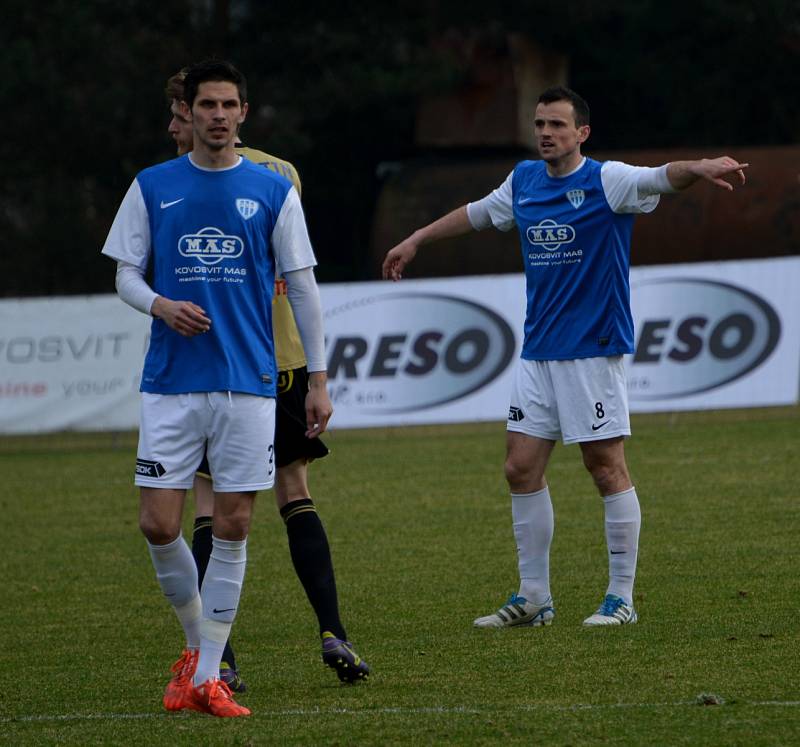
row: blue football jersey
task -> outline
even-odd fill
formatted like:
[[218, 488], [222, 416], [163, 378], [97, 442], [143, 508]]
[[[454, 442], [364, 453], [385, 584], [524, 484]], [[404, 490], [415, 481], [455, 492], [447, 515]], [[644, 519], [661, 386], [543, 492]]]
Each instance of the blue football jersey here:
[[151, 243], [152, 288], [169, 299], [191, 301], [203, 308], [211, 320], [209, 332], [187, 338], [170, 329], [161, 319], [154, 319], [142, 376], [141, 391], [168, 394], [202, 391], [232, 391], [274, 397], [276, 392], [276, 372], [271, 314], [276, 266], [270, 239], [291, 184], [288, 180], [243, 158], [233, 169], [205, 170], [193, 165], [187, 155], [141, 171], [136, 177], [148, 215]]
[[515, 167], [512, 178], [513, 214], [519, 231], [526, 278], [527, 306], [522, 357], [531, 360], [558, 360], [616, 355], [633, 352], [633, 323], [630, 308], [629, 268], [633, 214], [613, 212], [606, 198], [601, 179], [601, 163], [587, 158], [581, 168], [571, 175], [559, 178], [548, 176], [544, 161], [523, 161]]

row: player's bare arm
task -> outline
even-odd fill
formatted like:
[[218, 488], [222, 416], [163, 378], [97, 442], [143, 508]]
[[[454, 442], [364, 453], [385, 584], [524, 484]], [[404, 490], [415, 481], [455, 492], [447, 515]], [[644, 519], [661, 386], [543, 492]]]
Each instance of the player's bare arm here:
[[325, 371], [309, 372], [309, 390], [305, 400], [307, 423], [307, 430], [305, 435], [309, 438], [316, 438], [324, 432], [333, 413], [333, 407], [330, 400], [327, 388], [327, 375]]
[[190, 337], [207, 332], [210, 328], [212, 322], [201, 307], [189, 301], [174, 301], [158, 295], [152, 304], [151, 311], [152, 315], [163, 320], [169, 327], [183, 336]]
[[678, 161], [669, 163], [667, 167], [667, 177], [674, 188], [680, 190], [687, 188], [699, 180], [704, 179], [722, 188], [733, 191], [735, 181], [742, 185], [746, 182], [744, 171], [749, 165], [748, 163], [740, 163], [727, 155], [712, 159], [705, 159], [690, 161]]
[[416, 231], [410, 236], [390, 250], [385, 257], [382, 267], [382, 275], [384, 279], [389, 279], [396, 281], [402, 279], [402, 271], [414, 258], [419, 248], [425, 244], [431, 243], [442, 239], [451, 238], [466, 234], [473, 230], [468, 217], [466, 204], [452, 211], [441, 218]]

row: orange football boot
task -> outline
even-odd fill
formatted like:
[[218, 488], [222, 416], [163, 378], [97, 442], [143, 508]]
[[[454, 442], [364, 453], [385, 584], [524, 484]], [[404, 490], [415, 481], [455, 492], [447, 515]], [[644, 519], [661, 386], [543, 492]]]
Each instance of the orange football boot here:
[[192, 678], [196, 670], [199, 654], [199, 650], [186, 648], [182, 653], [180, 658], [172, 665], [171, 670], [174, 673], [164, 692], [163, 701], [164, 707], [170, 711], [176, 711], [188, 707], [185, 703], [185, 691], [192, 683]]
[[252, 713], [248, 708], [241, 706], [234, 701], [231, 691], [227, 684], [219, 679], [210, 679], [196, 687], [190, 683], [182, 692], [184, 700], [184, 707], [219, 717], [233, 717], [248, 716]]

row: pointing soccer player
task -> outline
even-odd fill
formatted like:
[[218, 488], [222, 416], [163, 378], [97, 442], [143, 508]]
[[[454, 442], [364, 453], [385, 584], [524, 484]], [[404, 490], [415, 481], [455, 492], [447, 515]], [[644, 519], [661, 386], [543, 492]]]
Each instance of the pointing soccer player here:
[[[187, 72], [182, 110], [193, 126], [193, 153], [141, 171], [126, 192], [102, 252], [118, 261], [117, 288], [121, 299], [154, 318], [141, 381], [142, 403], [135, 483], [140, 487], [140, 522], [161, 588], [177, 614], [186, 638], [186, 647], [163, 699], [168, 710], [191, 709], [222, 717], [248, 716], [251, 711], [236, 703], [228, 686], [219, 679], [221, 656], [237, 612], [246, 564], [246, 543], [256, 491], [272, 487], [275, 473], [273, 440], [277, 375], [271, 319], [275, 272], [282, 273], [308, 361], [310, 386], [306, 401], [307, 434], [314, 437], [325, 431], [332, 409], [327, 392], [321, 308], [313, 268], [316, 264], [297, 192], [288, 180], [235, 154], [236, 134], [247, 113], [245, 78], [228, 62], [214, 60], [196, 65]], [[201, 592], [193, 556], [181, 533], [182, 506], [205, 448], [214, 478], [213, 548]], [[152, 288], [143, 278], [152, 263]]]
[[527, 305], [522, 353], [516, 369], [508, 416], [505, 474], [510, 490], [520, 581], [518, 590], [496, 612], [474, 620], [476, 628], [549, 625], [555, 615], [549, 575], [549, 552], [554, 530], [554, 516], [545, 470], [557, 439], [580, 446], [584, 463], [604, 501], [609, 582], [599, 608], [582, 622], [588, 627], [636, 623], [633, 595], [641, 518], [639, 501], [624, 458], [624, 438], [631, 433], [622, 355], [633, 352], [633, 325], [629, 297], [629, 254], [634, 215], [654, 211], [662, 194], [680, 191], [703, 179], [728, 191], [745, 182], [744, 170], [749, 165], [729, 157], [673, 162], [654, 168], [637, 167], [618, 162], [596, 162], [580, 152], [590, 133], [588, 105], [577, 93], [560, 86], [542, 92], [535, 111], [534, 132], [541, 160], [520, 162], [498, 188], [479, 201], [464, 205], [412, 234], [388, 252], [383, 265], [383, 277], [397, 281], [422, 245], [493, 226], [506, 232], [516, 225], [520, 237], [527, 287]]
[[[308, 484], [308, 463], [330, 453], [320, 438], [306, 436], [305, 400], [309, 379], [303, 347], [286, 293], [286, 282], [277, 277], [272, 305], [273, 316], [272, 323], [278, 373], [275, 437], [275, 496], [278, 509], [285, 523], [291, 557], [298, 577], [317, 616], [323, 661], [335, 670], [340, 680], [350, 682], [366, 679], [370, 671], [368, 665], [354, 650], [340, 617], [334, 568], [326, 532], [310, 495]], [[213, 490], [207, 461], [204, 457], [194, 482], [195, 514], [192, 548], [201, 585], [211, 551], [211, 529], [213, 506]], [[168, 79], [165, 91], [172, 116], [167, 130], [176, 142], [179, 157], [190, 152], [193, 146], [192, 121], [182, 111], [185, 70]], [[246, 147], [236, 138], [236, 153], [289, 179], [300, 196], [301, 185], [298, 173], [291, 163], [261, 151]], [[233, 648], [228, 640], [223, 653], [220, 676], [234, 692], [243, 692], [246, 688], [239, 673]]]

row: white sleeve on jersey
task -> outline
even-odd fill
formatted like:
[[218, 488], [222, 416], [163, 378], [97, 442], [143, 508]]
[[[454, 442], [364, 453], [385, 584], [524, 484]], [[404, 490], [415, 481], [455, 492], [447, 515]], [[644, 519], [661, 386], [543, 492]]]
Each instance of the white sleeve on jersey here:
[[492, 225], [500, 230], [509, 231], [514, 225], [512, 185], [513, 170], [504, 182], [496, 189], [482, 199], [467, 205], [467, 215], [474, 230], [481, 230]]
[[666, 165], [654, 168], [633, 166], [617, 161], [603, 162], [601, 169], [601, 179], [606, 198], [613, 211], [617, 213], [648, 213], [653, 211], [658, 204], [661, 194], [677, 191], [670, 184], [666, 174]]
[[287, 294], [301, 339], [307, 362], [307, 368], [309, 372], [326, 371], [326, 366], [324, 337], [320, 296], [312, 267], [307, 267], [287, 272], [284, 276], [287, 287]]
[[153, 302], [158, 296], [147, 283], [144, 278], [144, 269], [121, 260], [117, 264], [116, 280], [115, 284], [120, 299], [132, 307], [145, 314], [150, 315]]
[[119, 207], [103, 248], [102, 253], [119, 261], [123, 261], [145, 270], [147, 266], [151, 249], [151, 237], [147, 209], [139, 185], [138, 180], [134, 179]]
[[680, 191], [673, 186], [669, 180], [667, 172], [669, 164], [665, 164], [659, 167], [640, 167], [639, 172], [638, 188], [640, 196], [659, 194], [665, 194], [676, 193]]
[[285, 277], [286, 273], [305, 268], [315, 266], [317, 262], [311, 245], [299, 196], [296, 190], [293, 186], [287, 194], [272, 233], [271, 242], [276, 263], [277, 275]]

